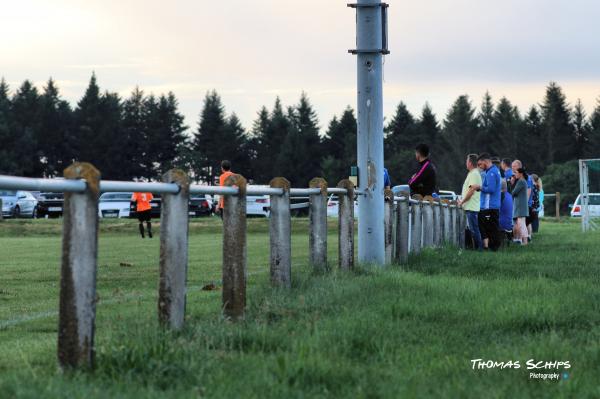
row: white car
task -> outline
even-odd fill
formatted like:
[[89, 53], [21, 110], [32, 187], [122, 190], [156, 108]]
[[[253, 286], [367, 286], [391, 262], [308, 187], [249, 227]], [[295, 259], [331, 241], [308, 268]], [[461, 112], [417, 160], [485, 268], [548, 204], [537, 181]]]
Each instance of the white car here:
[[[339, 201], [337, 195], [332, 194], [329, 198], [327, 204], [327, 216], [337, 218], [339, 213]], [[356, 200], [354, 202], [354, 217], [357, 218], [358, 216], [358, 204]]]
[[[269, 217], [270, 213], [270, 195], [257, 195], [259, 196], [252, 195], [248, 195], [246, 199], [247, 204], [247, 208], [246, 212], [250, 217], [250, 215], [261, 216]], [[254, 186], [252, 187], [264, 188], [268, 188], [271, 186]]]
[[130, 202], [133, 193], [121, 192], [108, 192], [101, 195], [99, 199], [98, 214], [99, 218], [125, 218], [129, 217], [130, 211]]
[[[591, 217], [600, 217], [600, 193], [589, 193], [589, 212]], [[582, 217], [581, 196], [582, 195], [578, 195], [572, 208], [570, 213], [571, 217]]]

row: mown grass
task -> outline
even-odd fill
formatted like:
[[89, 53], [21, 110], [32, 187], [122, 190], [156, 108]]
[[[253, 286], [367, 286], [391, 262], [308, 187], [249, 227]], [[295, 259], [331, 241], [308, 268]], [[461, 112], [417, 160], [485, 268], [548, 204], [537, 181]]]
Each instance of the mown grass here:
[[[351, 273], [312, 274], [308, 265], [306, 220], [295, 220], [293, 237], [294, 279], [292, 291], [271, 290], [268, 283], [268, 235], [265, 220], [250, 220], [248, 313], [245, 321], [234, 324], [221, 318], [220, 291], [200, 291], [202, 285], [220, 280], [221, 243], [219, 221], [205, 219], [192, 223], [187, 324], [183, 331], [175, 333], [159, 329], [156, 320], [158, 241], [137, 239], [134, 224], [124, 221], [101, 224], [98, 281], [100, 300], [97, 317], [97, 369], [92, 373], [61, 374], [56, 367], [56, 319], [60, 241], [60, 226], [56, 221], [0, 222], [0, 323], [15, 322], [0, 328], [0, 397], [243, 397], [255, 398], [272, 397], [450, 397], [600, 397], [600, 307], [598, 233], [581, 236], [578, 225], [569, 223], [545, 223], [530, 248], [511, 248], [500, 253], [472, 253], [455, 249], [427, 250], [406, 265], [380, 269], [364, 266]], [[569, 378], [554, 382], [531, 379], [524, 363], [529, 359], [570, 361]], [[499, 361], [520, 360], [521, 369], [472, 370], [471, 360], [480, 358]], [[330, 222], [329, 257], [335, 266], [337, 241], [334, 221]], [[131, 263], [132, 267], [119, 267], [120, 262]], [[23, 237], [8, 237], [20, 230]], [[25, 321], [25, 315], [38, 317]]]

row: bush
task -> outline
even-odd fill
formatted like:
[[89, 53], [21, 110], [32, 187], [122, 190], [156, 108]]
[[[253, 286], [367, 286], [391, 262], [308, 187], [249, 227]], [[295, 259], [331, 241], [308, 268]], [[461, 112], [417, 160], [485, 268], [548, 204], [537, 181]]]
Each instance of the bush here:
[[[577, 159], [563, 163], [557, 164], [552, 164], [548, 166], [542, 179], [544, 192], [548, 194], [558, 192], [561, 194], [561, 200], [560, 202], [561, 212], [569, 212], [568, 204], [573, 204], [579, 192], [579, 169]], [[544, 202], [546, 209], [552, 208], [554, 202], [550, 199]]]

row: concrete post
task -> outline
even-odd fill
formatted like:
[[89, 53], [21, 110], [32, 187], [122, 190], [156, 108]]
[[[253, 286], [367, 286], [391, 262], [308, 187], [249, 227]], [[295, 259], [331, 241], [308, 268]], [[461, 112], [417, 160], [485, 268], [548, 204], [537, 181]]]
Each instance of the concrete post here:
[[162, 195], [160, 234], [160, 259], [158, 309], [159, 321], [173, 329], [181, 329], [184, 323], [186, 304], [186, 290], [188, 259], [188, 226], [189, 190], [190, 180], [183, 170], [173, 169], [163, 175], [162, 181], [166, 183], [175, 183], [179, 185], [181, 191], [177, 194], [170, 194], [166, 193]]
[[412, 216], [411, 247], [411, 251], [414, 255], [420, 253], [422, 246], [422, 203], [419, 199], [419, 202], [411, 204], [412, 212]]
[[392, 264], [393, 251], [394, 247], [393, 236], [393, 225], [394, 203], [394, 193], [390, 190], [384, 190], [384, 197], [385, 201], [384, 206], [384, 225], [385, 247], [385, 264]]
[[384, 216], [384, 161], [383, 136], [382, 51], [384, 30], [382, 26], [384, 5], [378, 0], [358, 0], [356, 8], [356, 40], [357, 48], [354, 52], [357, 56], [357, 160], [359, 179], [359, 190], [365, 194], [358, 197], [359, 222], [358, 227], [358, 255], [360, 263], [371, 263], [383, 265], [385, 261], [385, 240], [382, 223]]
[[270, 228], [270, 274], [272, 286], [276, 287], [291, 288], [291, 225], [290, 202], [290, 185], [289, 181], [282, 177], [276, 177], [270, 181], [270, 187], [283, 189], [283, 195], [270, 195], [270, 202], [271, 209], [269, 222]]
[[230, 187], [237, 187], [239, 191], [238, 195], [224, 195], [223, 224], [223, 280], [222, 305], [225, 316], [234, 319], [240, 319], [244, 317], [246, 301], [247, 250], [246, 233], [247, 228], [246, 221], [246, 180], [243, 176], [235, 174], [227, 178], [224, 185]]
[[555, 216], [558, 222], [560, 222], [560, 202], [561, 196], [560, 192], [556, 192], [555, 195]]
[[423, 247], [429, 248], [434, 246], [434, 234], [433, 211], [433, 197], [426, 197], [424, 200], [422, 210], [423, 222]]
[[433, 236], [434, 246], [438, 248], [442, 246], [443, 240], [442, 224], [441, 209], [441, 204], [439, 200], [440, 199], [436, 199], [433, 204], [433, 227], [434, 231]]
[[409, 217], [410, 209], [408, 197], [403, 197], [405, 198], [397, 202], [397, 208], [396, 240], [396, 261], [400, 263], [405, 263], [408, 261], [409, 245]]
[[83, 193], [65, 193], [63, 217], [63, 233], [59, 312], [58, 341], [58, 361], [61, 368], [93, 368], [95, 353], [94, 344], [96, 299], [96, 283], [98, 236], [98, 205], [100, 172], [89, 163], [75, 163], [64, 170], [65, 179], [85, 179], [87, 187]]
[[339, 231], [339, 251], [338, 256], [340, 269], [345, 270], [349, 270], [354, 268], [354, 231], [355, 227], [354, 210], [354, 185], [351, 181], [346, 179], [339, 182], [337, 187], [348, 190], [347, 195], [338, 195], [339, 205], [338, 223]]
[[451, 216], [450, 205], [447, 200], [443, 200], [442, 204], [443, 234], [443, 239], [444, 245], [449, 245], [451, 241]]
[[2, 200], [3, 201], [1, 197], [0, 200], [0, 222], [3, 221], [3, 217], [2, 210], [3, 204]]
[[453, 202], [449, 204], [450, 214], [450, 244], [454, 246], [458, 245], [457, 244], [457, 223], [456, 210], [456, 206]]
[[310, 207], [309, 211], [310, 225], [309, 250], [309, 259], [315, 271], [321, 272], [327, 270], [327, 190], [328, 186], [326, 181], [321, 178], [313, 178], [309, 184], [309, 188], [318, 188], [321, 190], [319, 194], [310, 195]]
[[464, 249], [466, 245], [465, 237], [466, 221], [466, 214], [463, 208], [459, 206], [458, 210], [459, 220], [459, 232], [458, 230], [459, 238], [459, 248], [460, 248]]

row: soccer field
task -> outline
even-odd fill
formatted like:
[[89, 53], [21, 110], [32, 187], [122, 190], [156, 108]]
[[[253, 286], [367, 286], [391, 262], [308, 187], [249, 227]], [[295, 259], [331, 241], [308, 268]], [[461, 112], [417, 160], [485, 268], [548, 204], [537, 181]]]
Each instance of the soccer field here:
[[[419, 397], [600, 397], [600, 233], [581, 234], [578, 224], [544, 222], [531, 247], [509, 249], [500, 253], [479, 254], [455, 249], [427, 250], [406, 265], [379, 270], [360, 268], [354, 273], [337, 273], [337, 222], [331, 219], [328, 249], [333, 272], [318, 277], [309, 273], [307, 219], [293, 220], [293, 288], [289, 292], [270, 289], [268, 281], [269, 259], [268, 225], [264, 219], [249, 219], [248, 256], [248, 310], [245, 322], [231, 323], [220, 318], [221, 292], [201, 290], [204, 285], [221, 282], [221, 222], [213, 218], [194, 220], [191, 224], [186, 328], [178, 334], [160, 330], [157, 321], [157, 303], [159, 238], [143, 240], [137, 236], [135, 221], [102, 221], [99, 242], [98, 295], [96, 330], [97, 369], [92, 373], [61, 374], [57, 368], [56, 354], [61, 228], [59, 220], [4, 221], [0, 225], [0, 397], [125, 397]], [[473, 359], [520, 363], [520, 368], [472, 369]], [[570, 368], [527, 370], [530, 358], [537, 362], [569, 362]], [[533, 373], [561, 375], [558, 381], [529, 377]]]

